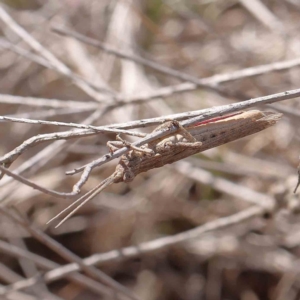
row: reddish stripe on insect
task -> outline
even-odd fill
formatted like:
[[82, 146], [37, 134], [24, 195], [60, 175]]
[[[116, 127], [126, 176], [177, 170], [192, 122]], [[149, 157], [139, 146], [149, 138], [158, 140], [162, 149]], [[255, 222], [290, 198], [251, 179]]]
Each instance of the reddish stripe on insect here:
[[215, 122], [221, 120], [226, 119], [228, 118], [242, 113], [243, 112], [238, 112], [236, 113], [235, 113], [223, 116], [217, 117], [212, 118], [207, 120], [201, 121], [192, 125], [192, 127], [195, 127], [201, 125]]

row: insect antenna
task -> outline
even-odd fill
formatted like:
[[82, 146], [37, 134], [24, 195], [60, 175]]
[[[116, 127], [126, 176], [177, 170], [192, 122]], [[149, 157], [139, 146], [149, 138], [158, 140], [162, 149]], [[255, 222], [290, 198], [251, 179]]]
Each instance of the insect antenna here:
[[55, 228], [59, 227], [62, 224], [67, 220], [78, 210], [89, 201], [92, 199], [104, 189], [108, 186], [112, 184], [114, 181], [114, 177], [110, 176], [97, 185], [96, 187], [91, 190], [75, 201], [47, 222], [47, 224], [48, 224], [59, 217], [64, 213], [74, 206], [78, 203], [82, 201], [79, 205], [75, 208], [55, 226]]

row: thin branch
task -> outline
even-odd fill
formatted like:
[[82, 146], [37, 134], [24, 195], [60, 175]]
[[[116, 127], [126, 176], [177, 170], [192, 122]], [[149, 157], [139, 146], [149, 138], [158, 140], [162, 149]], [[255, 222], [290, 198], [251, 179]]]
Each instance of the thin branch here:
[[13, 44], [7, 40], [3, 38], [0, 38], [0, 48], [3, 49], [9, 50], [31, 61], [50, 69], [53, 69], [53, 66], [46, 60], [42, 57], [35, 54], [23, 48]]
[[146, 134], [126, 130], [103, 127], [97, 127], [89, 125], [70, 123], [57, 122], [41, 120], [22, 119], [0, 116], [0, 120], [31, 124], [43, 124], [61, 126], [81, 128], [87, 128], [87, 131], [80, 131], [76, 130], [70, 131], [58, 132], [46, 134], [40, 134], [36, 136], [29, 138], [16, 148], [0, 158], [0, 164], [4, 164], [8, 166], [14, 162], [23, 152], [37, 144], [48, 141], [54, 141], [64, 139], [64, 140], [86, 136], [95, 135], [101, 133], [114, 133], [118, 134], [122, 133], [140, 137], [144, 137]]
[[[233, 81], [265, 74], [275, 71], [281, 71], [300, 66], [300, 58], [299, 58], [289, 60], [251, 67], [228, 73], [214, 75], [200, 80], [205, 84], [218, 84]], [[146, 101], [153, 100], [157, 98], [168, 97], [176, 93], [180, 93], [192, 91], [197, 89], [198, 85], [188, 82], [168, 87], [163, 87], [147, 93], [131, 96], [122, 96], [116, 104], [108, 107], [112, 108], [136, 104], [141, 104]], [[0, 95], [0, 102], [5, 103], [40, 106], [59, 107], [68, 107], [74, 105], [82, 105], [91, 106], [91, 108], [97, 108], [97, 104], [90, 102], [71, 101], [71, 100], [64, 101], [53, 99], [34, 98], [9, 95]]]
[[[251, 218], [262, 215], [266, 210], [262, 207], [254, 206], [229, 216], [217, 219], [199, 226], [193, 229], [171, 236], [167, 236], [142, 243], [136, 246], [132, 246], [106, 252], [106, 253], [95, 254], [87, 258], [83, 259], [83, 263], [87, 265], [96, 265], [100, 263], [116, 261], [116, 260], [133, 258], [147, 253], [151, 253], [158, 250], [163, 250], [179, 243], [184, 243], [191, 239], [197, 238], [207, 232], [219, 229], [243, 222]], [[63, 277], [72, 272], [80, 270], [80, 265], [73, 263], [48, 272], [44, 275], [47, 280], [55, 280]]]
[[239, 0], [240, 3], [258, 20], [265, 26], [271, 30], [277, 33], [283, 33], [284, 30], [283, 23], [259, 0], [252, 0], [251, 3], [249, 1], [245, 0]]
[[[16, 292], [16, 291], [30, 287], [32, 287], [41, 282], [40, 274], [35, 276], [31, 277], [28, 279], [26, 279], [20, 280], [7, 286], [0, 286], [0, 295], [5, 295], [12, 292]], [[40, 297], [41, 297], [41, 295], [37, 295]]]
[[[19, 258], [23, 258], [34, 261], [39, 267], [43, 269], [48, 270], [54, 269], [60, 267], [60, 265], [46, 258], [33, 253], [10, 244], [0, 239], [0, 252], [4, 253], [11, 256]], [[92, 291], [100, 295], [113, 296], [114, 292], [113, 292], [100, 283], [95, 281], [96, 280], [91, 279], [86, 276], [79, 273], [71, 273], [73, 274], [68, 274], [65, 278], [80, 285], [90, 289]], [[30, 278], [27, 279], [27, 285], [24, 281], [23, 284], [24, 286], [29, 287], [35, 284], [39, 278], [35, 277], [36, 282]], [[48, 279], [42, 275], [42, 280], [47, 283]]]
[[[25, 276], [26, 278], [36, 276], [40, 273], [35, 263], [31, 261], [22, 258], [18, 258], [18, 262], [21, 268], [22, 272]], [[63, 300], [63, 299], [54, 295], [49, 292], [45, 283], [44, 282], [40, 282], [28, 290], [33, 294], [38, 296], [42, 298], [49, 298], [49, 300]], [[18, 237], [8, 237], [9, 242], [13, 245], [15, 245], [26, 250], [27, 250], [27, 246], [22, 238]], [[20, 276], [20, 278], [9, 283], [15, 284], [18, 280], [19, 281], [25, 278]]]
[[[220, 74], [201, 79], [204, 83], [215, 84], [222, 83], [269, 73], [273, 71], [283, 71], [300, 65], [300, 58], [295, 59], [247, 68], [230, 73]], [[185, 83], [177, 85], [165, 87], [143, 94], [131, 96], [122, 96], [117, 103], [106, 106], [107, 111], [124, 106], [142, 104], [148, 101], [163, 97], [168, 97], [176, 93], [181, 93], [195, 90], [199, 87], [192, 83]], [[84, 106], [85, 109], [95, 109], [99, 106], [93, 102], [84, 102], [68, 100], [64, 101], [55, 99], [50, 99], [25, 97], [1, 94], [0, 97], [0, 103], [17, 104], [33, 106], [60, 107], [73, 107]]]
[[[35, 155], [26, 160], [19, 166], [14, 170], [14, 174], [16, 175], [20, 175], [26, 171], [34, 169], [36, 170], [40, 168], [59, 153], [61, 152], [64, 147], [66, 147], [71, 146], [66, 144], [65, 145], [66, 140], [58, 140], [60, 141], [55, 141], [55, 142], [46, 147]], [[3, 187], [12, 181], [13, 177], [7, 177], [3, 179], [2, 179], [0, 183], [0, 188]], [[1, 199], [0, 202], [2, 201]]]
[[[265, 211], [263, 207], [254, 206], [227, 217], [220, 218], [199, 226], [195, 228], [176, 235], [164, 237], [150, 241], [142, 243], [136, 246], [132, 246], [110, 251], [105, 253], [95, 254], [82, 260], [82, 263], [89, 266], [96, 265], [100, 263], [116, 261], [116, 260], [133, 258], [144, 254], [151, 253], [155, 251], [162, 250], [177, 244], [187, 242], [188, 240], [197, 238], [207, 232], [220, 229], [229, 226], [243, 222], [251, 218], [262, 215]], [[51, 282], [69, 275], [75, 271], [81, 270], [81, 266], [75, 262], [67, 265], [56, 268], [44, 274], [43, 277], [46, 282]], [[4, 242], [0, 241], [0, 252], [5, 247]], [[32, 286], [36, 282], [31, 282], [29, 277], [27, 287]], [[29, 253], [28, 259], [32, 259], [31, 256], [36, 254]], [[12, 249], [15, 250], [16, 246]]]
[[[63, 299], [53, 294], [48, 291], [47, 290], [46, 286], [40, 286], [42, 285], [37, 286], [31, 285], [26, 291], [27, 294], [20, 294], [19, 299], [28, 299], [29, 293], [32, 295], [36, 295], [37, 297], [36, 299], [63, 300]], [[0, 277], [1, 281], [11, 284], [9, 286], [13, 284], [17, 284], [19, 282], [23, 282], [23, 280], [28, 280], [18, 274], [14, 271], [10, 269], [5, 265], [2, 263], [0, 263]], [[6, 291], [8, 286], [2, 286], [2, 283], [0, 286], [0, 295], [2, 291]], [[12, 288], [9, 293], [16, 293]], [[26, 260], [29, 263], [35, 263], [30, 261]], [[31, 276], [27, 276], [33, 278], [32, 275]], [[12, 298], [14, 299], [18, 299], [19, 298]]]
[[19, 113], [10, 115], [6, 115], [6, 117], [19, 118], [19, 119], [23, 118], [30, 119], [36, 119], [36, 118], [40, 119], [44, 118], [45, 119], [53, 117], [64, 116], [75, 114], [80, 114], [87, 113], [93, 111], [94, 111], [94, 109], [88, 108], [87, 109], [81, 108], [77, 109], [77, 108], [66, 108], [62, 109], [48, 109], [35, 111], [24, 113]]
[[[202, 78], [201, 80], [204, 84], [208, 84], [217, 85], [223, 83], [234, 81], [265, 74], [269, 74], [270, 72], [287, 70], [295, 67], [299, 67], [300, 63], [300, 57], [295, 59], [287, 60], [268, 64], [260, 65], [239, 70], [232, 72], [221, 74], [217, 74], [210, 77]], [[178, 85], [163, 87], [151, 92], [135, 95], [122, 97], [118, 103], [122, 105], [135, 104], [143, 103], [147, 101], [153, 100], [159, 98], [165, 98], [175, 94], [193, 91], [199, 88], [197, 85], [190, 82], [185, 82]]]
[[240, 94], [236, 95], [232, 94], [227, 96], [228, 90], [223, 94], [224, 90], [217, 88], [218, 84], [241, 79], [264, 74], [274, 71], [281, 71], [298, 66], [299, 66], [300, 62], [299, 58], [247, 68], [233, 72], [222, 74], [218, 74], [207, 78], [199, 79], [195, 77], [169, 68], [141, 57], [131, 54], [122, 52], [96, 40], [89, 38], [78, 33], [64, 28], [58, 28], [56, 27], [52, 29], [57, 33], [75, 38], [85, 43], [87, 43], [99, 48], [111, 54], [115, 55], [124, 59], [128, 59], [174, 77], [184, 80], [189, 82], [169, 87], [165, 87], [149, 93], [142, 95], [122, 97], [118, 100], [118, 105], [123, 105], [143, 103], [146, 100], [150, 100], [161, 97], [166, 97], [176, 93], [180, 93], [194, 90], [200, 87], [211, 89], [224, 96], [234, 97], [241, 100], [246, 98], [246, 96]]
[[[55, 121], [37, 120], [28, 119], [22, 118], [17, 118], [6, 116], [0, 116], [0, 121], [8, 121], [12, 122], [29, 124], [44, 125], [60, 126], [64, 127], [68, 127], [86, 129], [90, 129], [98, 133], [114, 133], [119, 134], [121, 133], [133, 136], [140, 137], [145, 137], [146, 135], [147, 134], [136, 132], [120, 129], [116, 129], [103, 126], [99, 127], [90, 125], [81, 124], [69, 122], [69, 123]], [[56, 132], [58, 133], [52, 133], [50, 134], [56, 135], [60, 133], [61, 132]], [[48, 137], [44, 138], [48, 141], [50, 141]]]
[[32, 97], [28, 97], [18, 96], [14, 95], [0, 94], [0, 103], [9, 104], [23, 105], [32, 106], [42, 107], [61, 108], [84, 108], [95, 109], [99, 108], [99, 104], [89, 101], [77, 101], [67, 100], [51, 99]]
[[[29, 170], [36, 170], [40, 168], [49, 162], [52, 158], [56, 157], [59, 153], [61, 154], [63, 149], [69, 147], [73, 144], [77, 143], [77, 141], [73, 141], [72, 143], [68, 142], [67, 144], [65, 140], [58, 140], [49, 145], [42, 150], [38, 152], [32, 157], [23, 162], [24, 163], [14, 170], [14, 173], [19, 175]], [[103, 115], [100, 110], [96, 110], [83, 121], [83, 124], [92, 124], [94, 121], [99, 119]], [[0, 184], [0, 188], [12, 181], [12, 177], [6, 177]]]
[[[69, 76], [73, 73], [68, 67], [59, 60], [48, 50], [44, 47], [31, 35], [23, 28], [15, 22], [5, 10], [0, 6], [0, 19], [14, 32], [32, 48], [62, 73]], [[101, 94], [97, 92], [88, 85], [85, 80], [77, 78], [73, 78], [73, 82], [80, 88], [94, 99], [100, 102], [104, 101], [103, 100]], [[106, 91], [111, 93], [113, 92], [105, 87]]]
[[45, 188], [39, 185], [38, 185], [31, 181], [23, 177], [12, 172], [6, 168], [5, 168], [0, 165], [0, 170], [2, 174], [5, 174], [22, 183], [45, 194], [59, 198], [66, 199], [77, 195], [77, 194], [73, 192], [69, 193], [65, 193], [59, 192]]
[[194, 83], [199, 87], [209, 90], [213, 91], [225, 97], [230, 98], [235, 98], [240, 100], [248, 97], [239, 93], [235, 92], [226, 90], [222, 88], [218, 87], [214, 84], [206, 83], [204, 84], [201, 79], [199, 79], [196, 77], [173, 69], [162, 65], [162, 64], [152, 61], [134, 54], [125, 52], [114, 48], [97, 40], [89, 38], [76, 32], [63, 28], [53, 27], [52, 30], [57, 33], [66, 36], [70, 36], [85, 43], [93, 46], [99, 48], [108, 53], [116, 56], [123, 59], [126, 59], [150, 68], [162, 73], [178, 79]]
[[180, 113], [153, 118], [144, 119], [123, 123], [119, 123], [108, 125], [109, 128], [116, 128], [129, 129], [145, 127], [160, 124], [169, 120], [178, 120], [178, 121], [203, 115], [203, 120], [207, 119], [214, 116], [222, 115], [222, 113], [212, 114], [214, 110], [220, 110], [224, 112], [224, 114], [229, 113], [240, 110], [246, 109], [254, 106], [258, 106], [296, 98], [300, 96], [300, 89], [296, 89], [265, 96], [254, 98], [247, 100], [235, 103], [198, 110]]
[[83, 263], [81, 258], [74, 254], [66, 248], [56, 241], [44, 233], [44, 232], [30, 224], [22, 217], [20, 215], [17, 217], [11, 212], [6, 209], [1, 208], [1, 212], [10, 218], [18, 224], [23, 227], [36, 239], [40, 242], [48, 247], [53, 251], [68, 261], [75, 262], [81, 266], [82, 270], [92, 277], [102, 282], [111, 288], [117, 293], [123, 294], [130, 298], [130, 299], [137, 300], [139, 299], [128, 289], [120, 284], [100, 270], [92, 266], [87, 266]]
[[[9, 42], [9, 41], [2, 39], [0, 39], [0, 47], [11, 50], [12, 51], [19, 55], [24, 57], [32, 61], [49, 69], [54, 70], [58, 72], [66, 77], [71, 79], [72, 81], [76, 83], [76, 81], [83, 82], [87, 84], [90, 87], [97, 91], [102, 92], [100, 91], [115, 95], [113, 94], [116, 94], [111, 90], [106, 87], [102, 87], [97, 85], [83, 77], [74, 73], [70, 70], [70, 73], [62, 72], [60, 68], [58, 68], [52, 64], [50, 64], [44, 59], [39, 56], [28, 51]], [[102, 99], [107, 101], [107, 100], [112, 97], [102, 97]]]

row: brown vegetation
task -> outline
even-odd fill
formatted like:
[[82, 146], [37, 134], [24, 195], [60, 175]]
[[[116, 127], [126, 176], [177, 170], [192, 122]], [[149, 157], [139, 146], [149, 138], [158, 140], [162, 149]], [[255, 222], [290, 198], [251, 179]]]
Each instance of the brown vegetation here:
[[[140, 299], [181, 300], [262, 299], [279, 300], [300, 299], [300, 239], [299, 196], [292, 193], [297, 181], [297, 168], [299, 153], [299, 126], [300, 108], [296, 98], [299, 94], [300, 60], [299, 34], [300, 6], [297, 0], [170, 1], [122, 0], [115, 1], [53, 0], [6, 1], [0, 7], [1, 36], [0, 41], [0, 164], [14, 174], [4, 175], [0, 182], [0, 299]], [[66, 175], [67, 171], [79, 168], [107, 153], [106, 142], [116, 139], [116, 133], [122, 132], [122, 137], [132, 143], [173, 114], [182, 113], [185, 118], [193, 111], [235, 103], [272, 94], [259, 103], [259, 109], [278, 111], [285, 115], [278, 124], [259, 133], [204, 152], [167, 166], [138, 175], [133, 182], [114, 184], [84, 206], [71, 218], [58, 228], [48, 221], [74, 201], [74, 197], [58, 198], [28, 186], [30, 182], [49, 190], [70, 194], [81, 174]], [[81, 190], [81, 194], [89, 191], [114, 171], [117, 159], [93, 169]], [[101, 126], [101, 133], [88, 125]], [[265, 104], [286, 99], [279, 104]]]

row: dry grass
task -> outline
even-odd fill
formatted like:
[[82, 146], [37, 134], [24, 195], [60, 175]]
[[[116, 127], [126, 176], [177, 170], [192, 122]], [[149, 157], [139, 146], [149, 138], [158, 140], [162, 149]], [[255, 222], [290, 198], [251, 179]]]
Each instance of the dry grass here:
[[[58, 199], [31, 188], [8, 176], [0, 180], [0, 200], [2, 205], [0, 219], [0, 292], [8, 299], [182, 299], [186, 300], [253, 299], [287, 300], [300, 298], [299, 263], [300, 225], [298, 195], [292, 194], [296, 183], [299, 152], [299, 126], [300, 106], [295, 98], [259, 109], [280, 111], [285, 115], [277, 125], [255, 135], [218, 147], [171, 165], [141, 174], [130, 184], [116, 184], [104, 191], [59, 228], [45, 223], [74, 200]], [[101, 126], [203, 109], [299, 88], [300, 64], [299, 30], [300, 5], [294, 0], [210, 1], [135, 1], [31, 0], [27, 1], [4, 1], [11, 6], [0, 7], [1, 34], [0, 45], [0, 115], [12, 117]], [[66, 176], [65, 172], [81, 166], [107, 153], [106, 142], [115, 139], [114, 132], [64, 140], [44, 142], [28, 149], [18, 157], [8, 169], [39, 185], [57, 191], [70, 192], [80, 175]], [[42, 134], [71, 130], [62, 126], [4, 121], [0, 123], [0, 153], [2, 157], [29, 138]], [[81, 192], [87, 192], [112, 173], [116, 164], [115, 160], [93, 170]], [[61, 33], [63, 27], [103, 43], [119, 52], [125, 52], [129, 59], [119, 58], [120, 53], [110, 53]], [[127, 130], [148, 133], [153, 127]], [[263, 206], [265, 200], [273, 204], [271, 211]], [[122, 134], [127, 140], [134, 141], [138, 138]]]

